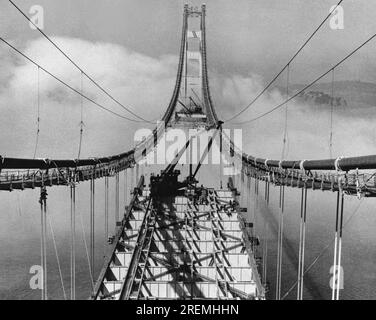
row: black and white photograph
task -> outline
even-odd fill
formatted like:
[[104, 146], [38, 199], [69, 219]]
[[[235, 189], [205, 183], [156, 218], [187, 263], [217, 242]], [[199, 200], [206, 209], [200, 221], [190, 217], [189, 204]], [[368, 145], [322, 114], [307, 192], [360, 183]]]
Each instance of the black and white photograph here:
[[376, 36], [376, 1], [356, 0], [7, 0], [0, 0], [0, 300], [129, 300], [128, 316], [133, 319], [140, 317], [250, 316], [251, 306], [259, 300], [376, 300]]

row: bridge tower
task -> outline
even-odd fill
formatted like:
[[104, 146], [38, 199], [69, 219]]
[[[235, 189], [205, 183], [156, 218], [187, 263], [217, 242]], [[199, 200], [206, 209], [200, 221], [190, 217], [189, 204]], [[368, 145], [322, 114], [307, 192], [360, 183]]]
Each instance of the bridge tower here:
[[206, 9], [205, 5], [201, 5], [201, 10], [197, 7], [190, 7], [186, 4], [184, 7], [182, 33], [178, 69], [175, 87], [171, 100], [163, 119], [168, 126], [184, 126], [192, 127], [203, 126], [212, 127], [216, 126], [218, 119], [214, 109], [210, 93], [207, 68], [206, 41], [206, 36], [205, 21]]

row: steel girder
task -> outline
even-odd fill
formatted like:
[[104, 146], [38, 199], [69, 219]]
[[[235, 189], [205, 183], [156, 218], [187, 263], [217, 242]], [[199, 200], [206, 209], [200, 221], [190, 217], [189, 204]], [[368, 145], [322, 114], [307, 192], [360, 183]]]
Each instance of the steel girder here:
[[149, 193], [146, 189], [142, 199], [150, 204], [142, 211], [129, 209], [129, 219], [121, 233], [116, 239], [118, 243], [114, 244], [97, 284], [93, 299], [259, 299], [264, 299], [264, 292], [253, 256], [253, 252], [243, 227], [241, 215], [236, 206], [225, 204], [236, 203], [233, 191], [208, 189], [207, 200], [199, 203], [184, 196], [171, 197], [150, 202]]

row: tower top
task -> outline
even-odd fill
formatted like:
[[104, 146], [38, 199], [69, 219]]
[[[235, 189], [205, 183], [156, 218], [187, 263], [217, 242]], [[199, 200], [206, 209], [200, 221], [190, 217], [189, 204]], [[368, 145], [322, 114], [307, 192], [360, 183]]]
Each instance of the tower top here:
[[210, 127], [216, 127], [218, 120], [213, 105], [210, 94], [207, 68], [206, 47], [205, 16], [206, 8], [205, 3], [201, 7], [185, 4], [184, 8], [182, 38], [181, 42], [177, 77], [174, 92], [168, 108], [163, 119], [166, 125], [172, 126], [181, 125], [191, 127], [203, 126]]

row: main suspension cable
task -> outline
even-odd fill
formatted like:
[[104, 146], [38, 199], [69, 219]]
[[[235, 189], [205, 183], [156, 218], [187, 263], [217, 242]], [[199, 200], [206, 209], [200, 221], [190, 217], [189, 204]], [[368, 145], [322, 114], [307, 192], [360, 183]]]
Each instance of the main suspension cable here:
[[46, 33], [42, 30], [23, 12], [12, 0], [8, 0], [29, 22], [31, 24], [64, 56], [66, 58], [84, 75], [98, 88], [104, 93], [112, 100], [121, 107], [144, 122], [148, 122], [151, 123], [151, 121], [149, 121], [139, 116], [134, 112], [130, 109], [121, 103], [116, 99], [106, 90], [100, 85], [89, 75], [63, 51]]
[[15, 51], [27, 60], [33, 64], [38, 67], [47, 74], [68, 88], [72, 91], [81, 96], [98, 107], [116, 116], [126, 120], [139, 123], [144, 121], [132, 119], [120, 114], [105, 107], [101, 104], [83, 94], [78, 90], [74, 88], [66, 82], [62, 80], [40, 65], [24, 53], [11, 44], [6, 40], [0, 36], [0, 40], [9, 47]]
[[315, 84], [333, 70], [342, 64], [359, 50], [371, 41], [376, 37], [376, 33], [375, 33], [365, 41], [348, 54], [334, 65], [328, 70], [319, 76], [314, 80], [303, 88], [287, 99], [283, 102], [277, 105], [271, 109], [264, 113], [258, 116], [248, 120], [236, 123], [234, 123], [240, 125], [253, 122], [270, 114], [276, 110], [280, 108], [290, 101], [294, 99], [309, 88]]
[[231, 121], [240, 115], [253, 105], [270, 87], [279, 77], [283, 72], [293, 61], [299, 54], [303, 49], [315, 35], [321, 28], [324, 24], [337, 8], [345, 0], [340, 0], [333, 8], [330, 12], [314, 31], [306, 40], [287, 63], [274, 77], [260, 93], [245, 107], [240, 111], [230, 118], [225, 121], [226, 122]]

